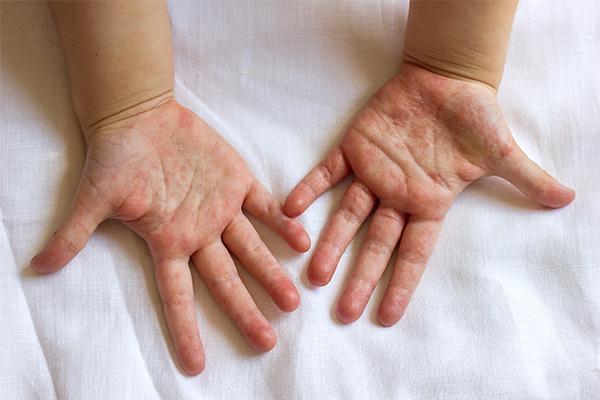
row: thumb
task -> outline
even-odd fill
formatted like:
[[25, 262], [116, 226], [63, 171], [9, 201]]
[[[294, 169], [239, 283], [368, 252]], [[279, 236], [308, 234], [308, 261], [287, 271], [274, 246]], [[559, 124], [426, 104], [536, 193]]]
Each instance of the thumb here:
[[528, 157], [519, 146], [515, 146], [514, 151], [508, 155], [496, 173], [514, 185], [527, 196], [541, 204], [548, 207], [555, 208], [563, 207], [573, 201], [575, 197], [575, 192], [571, 189], [563, 185], [545, 171]]
[[30, 264], [33, 269], [39, 272], [46, 273], [54, 272], [64, 267], [81, 251], [99, 224], [108, 217], [109, 211], [104, 202], [98, 198], [98, 194], [91, 184], [87, 184], [82, 181], [75, 197], [67, 213], [56, 232], [48, 240], [43, 250], [32, 259]]

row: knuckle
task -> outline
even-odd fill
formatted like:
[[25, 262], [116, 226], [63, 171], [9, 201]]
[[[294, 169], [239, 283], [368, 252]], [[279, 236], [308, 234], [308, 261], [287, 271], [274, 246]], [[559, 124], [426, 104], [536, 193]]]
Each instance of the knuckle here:
[[339, 214], [342, 219], [347, 222], [352, 223], [356, 223], [360, 222], [361, 219], [359, 215], [358, 211], [355, 206], [350, 205], [339, 209]]
[[392, 209], [388, 208], [379, 208], [378, 213], [379, 217], [385, 221], [397, 224], [402, 222], [402, 218], [400, 214], [396, 211]]
[[227, 272], [215, 279], [207, 283], [216, 291], [226, 293], [232, 293], [241, 282], [239, 278], [238, 274], [236, 270]]
[[266, 189], [255, 187], [253, 192], [254, 196], [254, 200], [256, 208], [255, 209], [256, 216], [262, 219], [274, 213], [277, 209], [277, 203], [275, 199], [268, 192], [266, 193], [262, 192]]
[[339, 210], [343, 218], [351, 222], [355, 222], [362, 221], [370, 213], [376, 202], [375, 196], [370, 191], [370, 190], [361, 184], [352, 185], [343, 198]]
[[347, 245], [343, 237], [340, 235], [330, 234], [329, 232], [322, 238], [318, 248], [315, 252], [312, 263], [316, 266], [320, 265], [319, 270], [328, 271], [331, 269], [330, 265], [337, 265], [339, 258], [345, 250]]
[[348, 287], [352, 287], [355, 293], [360, 294], [361, 297], [370, 296], [376, 284], [376, 281], [360, 277], [354, 277], [350, 283]]
[[366, 250], [371, 253], [375, 255], [388, 255], [392, 253], [393, 249], [390, 243], [387, 243], [378, 237], [370, 236], [365, 239], [364, 245]]
[[194, 295], [187, 293], [178, 293], [168, 296], [162, 298], [163, 307], [167, 308], [171, 310], [185, 310], [194, 307]]
[[82, 247], [78, 244], [70, 237], [61, 232], [57, 232], [55, 238], [65, 249], [66, 247], [66, 251], [71, 254], [76, 254], [80, 252]]
[[297, 225], [297, 221], [295, 219], [287, 217], [282, 215], [280, 220], [279, 227], [280, 232], [289, 232], [295, 230]]
[[260, 257], [259, 253], [258, 255], [260, 248], [261, 250], [262, 240], [259, 238], [252, 238], [247, 241], [246, 246], [246, 252], [250, 254], [251, 256], [256, 257]]
[[283, 281], [288, 279], [281, 269], [278, 265], [273, 265], [267, 268], [261, 273], [262, 279], [265, 285], [270, 285], [276, 287], [283, 286]]
[[373, 205], [369, 202], [365, 202], [363, 198], [357, 198], [355, 194], [349, 193], [348, 197], [342, 200], [339, 210], [342, 218], [350, 222], [359, 222], [363, 220], [369, 214], [372, 209]]
[[355, 181], [353, 185], [353, 192], [356, 197], [356, 200], [369, 203], [373, 203], [376, 199], [375, 195], [371, 191], [364, 183], [359, 181]]
[[423, 265], [425, 262], [425, 256], [417, 251], [405, 250], [401, 252], [400, 251], [397, 257], [406, 265], [415, 267]]
[[321, 163], [317, 165], [317, 170], [322, 178], [328, 185], [332, 185], [333, 181], [332, 176], [333, 178], [333, 174], [329, 166], [324, 163]]
[[255, 304], [251, 304], [246, 308], [238, 313], [235, 319], [236, 319], [238, 326], [244, 331], [250, 330], [253, 326], [258, 325], [257, 322], [262, 319], [262, 315], [258, 308]]

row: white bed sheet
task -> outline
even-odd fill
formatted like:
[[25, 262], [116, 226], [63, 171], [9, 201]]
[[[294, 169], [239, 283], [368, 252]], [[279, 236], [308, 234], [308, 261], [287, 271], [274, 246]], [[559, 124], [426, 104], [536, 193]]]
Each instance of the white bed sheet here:
[[[317, 289], [308, 285], [304, 272], [311, 253], [297, 255], [274, 233], [255, 220], [258, 231], [301, 291], [300, 309], [290, 314], [279, 312], [263, 289], [242, 269], [240, 275], [279, 336], [277, 347], [268, 354], [257, 354], [219, 308], [195, 272], [194, 279], [199, 327], [208, 358], [205, 372], [194, 378], [182, 374], [176, 361], [155, 286], [151, 261], [144, 241], [115, 221], [104, 222], [78, 257], [66, 269], [46, 277], [33, 273], [27, 265], [63, 216], [76, 189], [84, 158], [84, 145], [71, 103], [60, 45], [45, 1], [1, 1], [0, 233], [0, 399], [140, 399], [299, 398], [413, 399], [600, 398], [600, 255], [600, 186], [600, 3], [595, 0], [565, 1], [523, 0], [518, 9], [499, 99], [517, 141], [535, 161], [578, 192], [574, 203], [560, 210], [541, 209], [499, 178], [480, 179], [461, 194], [449, 212], [434, 253], [405, 317], [392, 328], [381, 328], [374, 316], [389, 270], [362, 318], [351, 326], [340, 323], [332, 311], [357, 254], [365, 228], [347, 250], [330, 285]], [[398, 71], [408, 1], [369, 0], [233, 1], [171, 1], [169, 5], [175, 54], [177, 98], [211, 124], [238, 150], [256, 176], [280, 201], [326, 153], [373, 92]], [[349, 180], [321, 198], [300, 218], [315, 244]]]

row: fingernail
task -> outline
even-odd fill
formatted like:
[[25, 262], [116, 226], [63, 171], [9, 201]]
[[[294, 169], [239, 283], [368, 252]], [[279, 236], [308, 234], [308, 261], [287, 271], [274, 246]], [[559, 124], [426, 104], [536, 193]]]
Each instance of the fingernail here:
[[39, 254], [38, 252], [30, 261], [30, 267], [35, 270], [37, 269], [37, 260], [39, 256]]

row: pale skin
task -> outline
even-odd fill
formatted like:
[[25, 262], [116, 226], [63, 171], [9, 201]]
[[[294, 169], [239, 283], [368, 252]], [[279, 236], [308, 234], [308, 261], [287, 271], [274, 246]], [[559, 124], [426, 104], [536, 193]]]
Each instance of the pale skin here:
[[[53, 272], [65, 266], [81, 251], [99, 223], [108, 218], [118, 219], [139, 234], [148, 244], [154, 263], [157, 285], [176, 352], [184, 371], [193, 375], [202, 372], [205, 362], [197, 324], [189, 263], [193, 263], [217, 301], [256, 350], [269, 351], [275, 344], [277, 337], [238, 277], [230, 252], [258, 279], [282, 311], [293, 311], [299, 304], [298, 292], [241, 210], [251, 213], [274, 228], [295, 251], [307, 251], [311, 241], [294, 217], [304, 212], [317, 197], [352, 172], [356, 176], [327, 227], [308, 268], [309, 280], [318, 287], [328, 283], [344, 250], [368, 215], [375, 210], [360, 255], [338, 304], [338, 318], [349, 323], [360, 316], [395, 247], [400, 246], [392, 277], [379, 309], [379, 319], [383, 325], [393, 325], [404, 312], [436, 242], [444, 217], [456, 197], [470, 182], [482, 176], [499, 175], [512, 182], [527, 195], [549, 208], [567, 205], [575, 195], [529, 160], [513, 140], [495, 97], [502, 72], [507, 41], [516, 2], [482, 2], [469, 13], [459, 10], [471, 2], [411, 2], [403, 70], [374, 95], [327, 157], [292, 191], [282, 207], [254, 177], [236, 151], [200, 118], [174, 100], [172, 54], [167, 11], [164, 1], [102, 2], [51, 2], [56, 25], [65, 51], [73, 100], [88, 146], [86, 162], [77, 194], [61, 225], [30, 265], [39, 272]], [[454, 56], [467, 26], [470, 38], [484, 38], [469, 44], [458, 60]], [[436, 40], [421, 40], [430, 25], [443, 27], [431, 32]], [[448, 21], [447, 15], [467, 16], [464, 20]], [[450, 59], [443, 58], [444, 49], [453, 49]]]
[[430, 258], [447, 212], [458, 195], [473, 181], [484, 176], [497, 175], [511, 182], [530, 198], [544, 206], [555, 208], [567, 205], [574, 199], [576, 193], [561, 184], [528, 158], [514, 140], [496, 99], [497, 90], [501, 79], [509, 36], [517, 2], [512, 0], [473, 1], [427, 1], [412, 0], [410, 6], [401, 72], [385, 84], [369, 101], [348, 128], [340, 141], [318, 165], [289, 194], [284, 207], [289, 216], [299, 216], [323, 193], [352, 173], [355, 177], [325, 229], [308, 267], [308, 279], [314, 286], [323, 286], [329, 283], [343, 253], [367, 217], [374, 212], [365, 238], [350, 277], [336, 306], [336, 314], [340, 320], [350, 324], [361, 316], [394, 251], [398, 247], [390, 282], [380, 303], [377, 315], [381, 325], [392, 326], [402, 317]]

